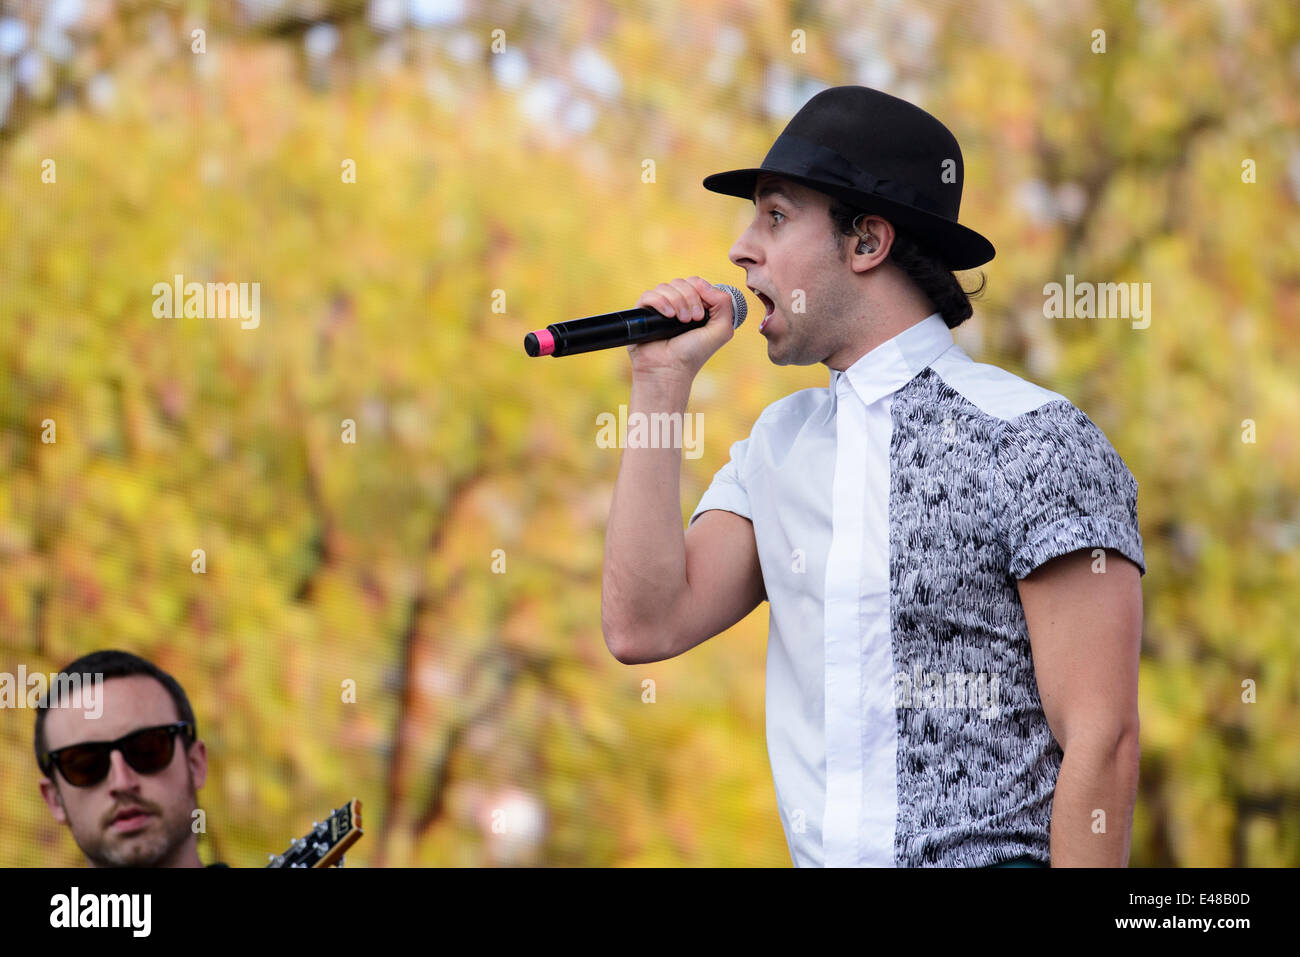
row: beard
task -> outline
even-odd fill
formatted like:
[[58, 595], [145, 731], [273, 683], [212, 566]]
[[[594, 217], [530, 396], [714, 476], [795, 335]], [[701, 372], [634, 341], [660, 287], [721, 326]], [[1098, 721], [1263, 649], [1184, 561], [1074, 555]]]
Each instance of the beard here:
[[[106, 868], [143, 868], [165, 866], [171, 863], [191, 836], [191, 812], [183, 803], [167, 808], [145, 802], [136, 802], [138, 806], [152, 815], [147, 825], [139, 831], [123, 834], [113, 832], [111, 818], [105, 821], [91, 834], [73, 834], [80, 848], [92, 866]], [[197, 805], [197, 794], [191, 777], [188, 790], [190, 810]]]
[[83, 846], [82, 850], [95, 866], [109, 868], [148, 868], [166, 864], [184, 843], [189, 833], [188, 820], [182, 821], [182, 827], [178, 828], [163, 818], [159, 818], [145, 833], [122, 835], [106, 834], [93, 846]]

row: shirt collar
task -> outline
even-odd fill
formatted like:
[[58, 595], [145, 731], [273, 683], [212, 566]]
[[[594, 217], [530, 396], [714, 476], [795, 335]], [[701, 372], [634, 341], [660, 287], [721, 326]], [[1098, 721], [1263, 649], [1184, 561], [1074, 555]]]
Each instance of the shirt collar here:
[[864, 404], [868, 405], [900, 388], [940, 357], [956, 341], [940, 313], [936, 312], [921, 320], [872, 349], [857, 360], [845, 371], [830, 369], [830, 415], [836, 412], [838, 391], [847, 386], [852, 387]]

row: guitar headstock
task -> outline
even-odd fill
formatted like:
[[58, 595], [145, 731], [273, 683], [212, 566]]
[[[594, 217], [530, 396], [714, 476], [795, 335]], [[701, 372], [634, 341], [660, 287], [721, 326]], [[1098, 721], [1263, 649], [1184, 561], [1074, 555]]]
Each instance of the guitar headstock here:
[[361, 801], [354, 799], [347, 804], [333, 811], [325, 821], [314, 823], [312, 831], [297, 839], [280, 855], [273, 855], [267, 867], [274, 868], [318, 868], [341, 866], [344, 853], [362, 836]]

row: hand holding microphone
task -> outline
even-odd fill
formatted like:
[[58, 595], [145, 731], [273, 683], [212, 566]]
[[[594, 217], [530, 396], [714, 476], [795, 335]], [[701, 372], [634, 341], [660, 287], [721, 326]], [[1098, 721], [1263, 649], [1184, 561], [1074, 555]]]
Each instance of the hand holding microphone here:
[[[712, 353], [728, 341], [748, 313], [743, 293], [729, 285], [713, 286], [698, 277], [671, 280], [643, 293], [633, 309], [554, 324], [525, 336], [525, 349], [530, 356], [550, 355], [561, 356], [627, 345], [635, 372], [682, 371], [694, 375]], [[707, 334], [696, 336], [683, 334], [702, 328]]]

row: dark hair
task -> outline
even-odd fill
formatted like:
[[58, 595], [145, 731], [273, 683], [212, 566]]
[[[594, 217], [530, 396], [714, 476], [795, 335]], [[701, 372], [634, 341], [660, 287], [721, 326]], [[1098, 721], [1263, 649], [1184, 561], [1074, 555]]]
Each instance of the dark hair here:
[[[128, 652], [116, 650], [104, 650], [90, 653], [68, 664], [58, 673], [62, 675], [87, 674], [100, 675], [104, 681], [114, 678], [144, 675], [155, 679], [166, 689], [176, 707], [180, 720], [190, 723], [192, 734], [187, 739], [187, 747], [197, 736], [197, 726], [193, 710], [183, 689], [176, 679], [149, 661]], [[46, 751], [45, 722], [50, 703], [51, 688], [38, 703], [35, 722], [34, 745], [37, 761], [44, 771], [42, 760]]]
[[[894, 224], [895, 236], [888, 256], [931, 301], [949, 328], [954, 328], [973, 315], [970, 297], [979, 295], [985, 287], [984, 276], [981, 272], [980, 285], [969, 293], [963, 288], [954, 273], [908, 231]], [[834, 228], [832, 234], [838, 244], [841, 236], [858, 236], [852, 225], [859, 215], [870, 211], [855, 208], [832, 196], [830, 200], [829, 213]], [[842, 247], [839, 255], [844, 258]]]

